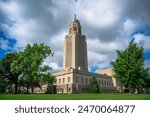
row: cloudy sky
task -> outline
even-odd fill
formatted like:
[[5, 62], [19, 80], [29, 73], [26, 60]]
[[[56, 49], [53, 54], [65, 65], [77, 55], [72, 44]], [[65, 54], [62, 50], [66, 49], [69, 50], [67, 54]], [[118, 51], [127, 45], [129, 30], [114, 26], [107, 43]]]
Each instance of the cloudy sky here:
[[110, 67], [110, 60], [115, 60], [115, 50], [119, 49], [123, 49], [127, 47], [128, 43], [134, 38], [136, 42], [144, 47], [144, 52], [145, 62], [146, 66], [150, 66], [150, 0], [0, 0], [0, 59], [2, 59], [5, 54], [9, 52], [22, 50], [29, 42], [30, 44], [37, 43], [44, 43], [50, 47], [54, 53], [54, 57], [47, 58], [44, 63], [53, 67], [53, 71], [58, 71], [62, 69], [63, 48], [64, 38], [67, 33], [68, 35], [68, 27], [76, 12], [77, 17], [80, 21], [82, 28], [83, 34], [85, 34], [87, 39], [88, 57], [89, 70], [94, 72], [95, 70]]

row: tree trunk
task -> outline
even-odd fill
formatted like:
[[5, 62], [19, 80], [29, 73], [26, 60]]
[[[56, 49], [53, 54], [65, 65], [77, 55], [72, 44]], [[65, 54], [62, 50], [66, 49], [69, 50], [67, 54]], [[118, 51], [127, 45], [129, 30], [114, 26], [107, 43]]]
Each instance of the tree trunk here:
[[29, 92], [29, 86], [27, 84], [27, 95]]
[[139, 88], [137, 88], [135, 92], [135, 93], [139, 94]]
[[15, 94], [19, 93], [18, 92], [18, 82], [16, 82], [15, 87]]
[[34, 86], [32, 86], [32, 95], [34, 92]]
[[133, 89], [129, 89], [129, 93], [132, 94], [133, 94]]
[[21, 86], [19, 86], [18, 93], [21, 93]]
[[140, 93], [140, 89], [138, 87], [137, 91], [138, 95]]

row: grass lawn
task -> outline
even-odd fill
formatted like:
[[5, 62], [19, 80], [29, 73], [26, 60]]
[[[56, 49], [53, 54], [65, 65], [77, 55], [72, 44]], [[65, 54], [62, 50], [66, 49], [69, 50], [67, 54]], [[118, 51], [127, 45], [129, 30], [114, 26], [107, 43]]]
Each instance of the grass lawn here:
[[116, 93], [103, 93], [99, 94], [16, 94], [18, 95], [12, 94], [0, 94], [0, 100], [150, 100], [150, 94], [132, 94]]

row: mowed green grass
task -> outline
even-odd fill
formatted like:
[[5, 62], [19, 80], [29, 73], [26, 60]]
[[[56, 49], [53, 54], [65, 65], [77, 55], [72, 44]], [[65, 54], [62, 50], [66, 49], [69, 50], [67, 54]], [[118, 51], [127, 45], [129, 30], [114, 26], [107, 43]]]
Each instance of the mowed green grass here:
[[150, 100], [150, 94], [133, 94], [117, 93], [103, 93], [99, 94], [16, 94], [18, 95], [12, 94], [0, 94], [0, 100]]

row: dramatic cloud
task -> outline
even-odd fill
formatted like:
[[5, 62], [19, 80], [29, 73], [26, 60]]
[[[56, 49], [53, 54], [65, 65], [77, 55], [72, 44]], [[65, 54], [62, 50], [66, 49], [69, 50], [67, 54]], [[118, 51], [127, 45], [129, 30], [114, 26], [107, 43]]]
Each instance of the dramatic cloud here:
[[145, 50], [145, 52], [150, 52], [150, 36], [146, 36], [143, 34], [139, 34], [141, 33], [137, 34], [134, 35], [135, 41], [136, 42], [142, 45], [143, 45], [143, 46]]
[[110, 66], [110, 60], [115, 60], [115, 50], [120, 49], [124, 49], [132, 38], [135, 38], [135, 41], [144, 46], [145, 52], [150, 52], [150, 46], [149, 48], [150, 40], [150, 6], [150, 0], [92, 0], [78, 0], [77, 2], [74, 0], [39, 0], [41, 1], [33, 0], [2, 0], [0, 3], [0, 31], [3, 31], [7, 37], [15, 40], [14, 45], [10, 47], [10, 43], [9, 40], [3, 39], [1, 36], [0, 41], [0, 48], [4, 50], [11, 48], [14, 50], [19, 50], [24, 48], [27, 43], [44, 43], [51, 47], [51, 48], [54, 53], [54, 57], [47, 58], [44, 63], [51, 65], [55, 72], [62, 69], [63, 48], [64, 38], [68, 31], [68, 27], [75, 13], [77, 14], [77, 17], [80, 21], [82, 28], [83, 34], [85, 34], [87, 38], [88, 52], [88, 57], [89, 69], [91, 70], [94, 68], [99, 69]]

